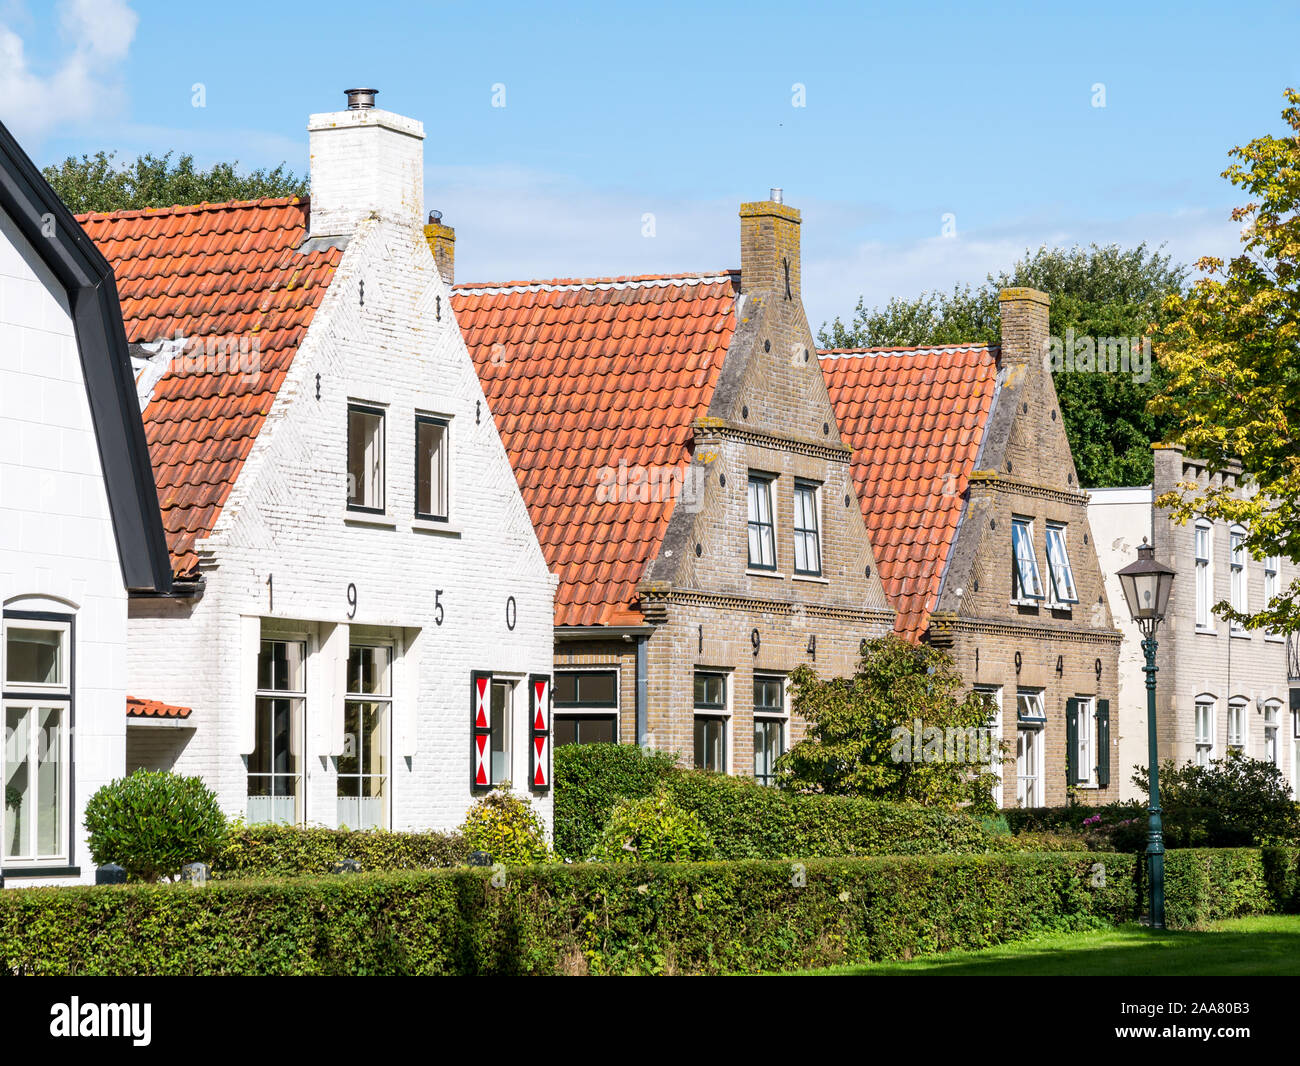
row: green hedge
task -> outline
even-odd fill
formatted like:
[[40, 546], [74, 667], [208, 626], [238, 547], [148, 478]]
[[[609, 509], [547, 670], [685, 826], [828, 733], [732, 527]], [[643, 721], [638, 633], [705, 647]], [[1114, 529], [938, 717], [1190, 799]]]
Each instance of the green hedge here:
[[[0, 894], [0, 969], [22, 974], [294, 974], [677, 973], [769, 972], [981, 947], [1041, 932], [1077, 930], [1132, 920], [1141, 912], [1140, 859], [1126, 854], [1000, 854], [648, 865], [552, 865], [514, 869], [494, 886], [492, 871], [467, 869], [183, 885], [16, 889]], [[1169, 925], [1197, 924], [1222, 916], [1297, 909], [1297, 853], [1292, 849], [1168, 853]], [[1094, 863], [1105, 864], [1105, 887], [1094, 886]]]
[[714, 841], [717, 858], [735, 860], [906, 854], [986, 852], [998, 846], [993, 833], [980, 822], [964, 814], [910, 804], [900, 804], [849, 797], [795, 794], [759, 785], [748, 779], [681, 769], [670, 755], [643, 752], [634, 745], [573, 745], [555, 750], [555, 851], [562, 857], [580, 860], [591, 855], [612, 807], [621, 798], [637, 799], [663, 789], [680, 807], [698, 814]]
[[365, 871], [425, 870], [463, 864], [470, 850], [458, 833], [404, 833], [271, 825], [233, 825], [223, 849], [214, 863], [213, 875], [220, 878], [279, 877], [307, 874], [328, 874], [336, 864], [348, 859], [357, 861]]

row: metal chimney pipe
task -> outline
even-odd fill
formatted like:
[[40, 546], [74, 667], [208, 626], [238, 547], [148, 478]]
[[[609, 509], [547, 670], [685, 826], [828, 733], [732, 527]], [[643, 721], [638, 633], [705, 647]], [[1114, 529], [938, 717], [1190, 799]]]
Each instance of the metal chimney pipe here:
[[783, 190], [779, 187], [773, 187], [770, 191], [770, 201], [779, 204], [783, 203]]
[[375, 100], [378, 90], [370, 88], [354, 88], [345, 90], [348, 101], [348, 109], [357, 110], [372, 109], [375, 105]]

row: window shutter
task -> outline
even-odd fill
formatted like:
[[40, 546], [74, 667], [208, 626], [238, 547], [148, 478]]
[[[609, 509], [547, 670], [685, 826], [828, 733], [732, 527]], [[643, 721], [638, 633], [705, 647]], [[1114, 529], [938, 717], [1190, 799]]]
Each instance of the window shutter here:
[[417, 753], [417, 716], [419, 692], [419, 651], [421, 647], [420, 630], [406, 629], [396, 666], [396, 684], [393, 702], [393, 728], [395, 753], [400, 757], [414, 757]]
[[485, 791], [491, 788], [491, 689], [492, 673], [475, 671], [471, 673], [471, 778], [472, 788], [477, 791]]
[[530, 752], [530, 786], [533, 791], [544, 792], [551, 788], [551, 680], [550, 675], [529, 675], [531, 737]]
[[1097, 766], [1097, 781], [1100, 788], [1108, 787], [1110, 780], [1110, 737], [1109, 700], [1098, 699], [1096, 704], [1098, 761]]
[[1067, 700], [1066, 726], [1067, 730], [1066, 744], [1067, 748], [1067, 783], [1072, 786], [1078, 783], [1080, 775], [1080, 768], [1078, 764], [1078, 737], [1080, 701], [1072, 698]]
[[[326, 679], [326, 698], [319, 710], [327, 722], [328, 753], [336, 758], [344, 754], [346, 745], [344, 709], [347, 685], [347, 670], [350, 640], [350, 626], [344, 622], [333, 626], [322, 641], [323, 673]], [[309, 706], [309, 714], [314, 713]]]
[[256, 695], [261, 637], [261, 619], [257, 616], [241, 616], [239, 620], [240, 631], [239, 644], [239, 674], [240, 684], [237, 725], [238, 753], [242, 755], [252, 755], [256, 746]]

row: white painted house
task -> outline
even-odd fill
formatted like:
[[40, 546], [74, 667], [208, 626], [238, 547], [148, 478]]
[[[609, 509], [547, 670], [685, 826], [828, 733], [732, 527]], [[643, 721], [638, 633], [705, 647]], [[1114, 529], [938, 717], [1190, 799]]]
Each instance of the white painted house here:
[[349, 109], [310, 117], [311, 197], [85, 216], [84, 225], [116, 271], [175, 581], [172, 595], [131, 603], [128, 679], [137, 702], [127, 726], [126, 763], [201, 774], [230, 813], [250, 820], [396, 829], [453, 828], [478, 793], [507, 779], [550, 819], [550, 689], [554, 585], [450, 305], [450, 293], [422, 224], [423, 126], [375, 107], [369, 90], [349, 92]]
[[3, 804], [0, 809], [0, 871], [6, 884], [65, 883], [94, 880], [81, 822], [86, 801], [98, 788], [124, 772], [126, 741], [126, 658], [128, 595], [168, 593], [171, 576], [111, 269], [9, 133], [0, 124], [0, 605], [2, 609], [0, 668], [4, 723]]

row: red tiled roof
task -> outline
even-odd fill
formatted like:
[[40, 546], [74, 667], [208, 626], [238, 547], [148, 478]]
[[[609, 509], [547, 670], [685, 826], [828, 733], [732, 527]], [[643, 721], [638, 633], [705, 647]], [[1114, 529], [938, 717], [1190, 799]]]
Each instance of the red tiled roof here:
[[198, 562], [193, 543], [211, 532], [342, 255], [334, 247], [300, 255], [294, 250], [307, 235], [309, 202], [292, 198], [81, 215], [78, 220], [114, 268], [128, 341], [134, 344], [187, 336], [258, 345], [259, 360], [256, 372], [246, 374], [238, 354], [229, 358], [225, 370], [216, 365], [196, 369], [188, 348], [183, 365], [169, 370], [158, 381], [143, 417], [173, 567], [177, 576], [194, 576]]
[[983, 345], [821, 351], [821, 364], [843, 437], [853, 447], [853, 476], [886, 594], [897, 611], [896, 632], [915, 640], [925, 631], [963, 509], [964, 496], [992, 406], [996, 377], [996, 350]]
[[555, 613], [556, 626], [635, 624], [643, 619], [635, 606], [637, 581], [657, 554], [672, 511], [672, 500], [643, 502], [635, 479], [629, 492], [610, 491], [624, 464], [632, 480], [640, 467], [682, 473], [688, 462], [693, 420], [706, 414], [735, 325], [734, 309], [739, 280], [734, 272], [701, 274], [458, 285], [453, 294], [453, 307], [512, 463], [550, 569], [559, 576]]
[[169, 705], [156, 700], [140, 699], [135, 697], [127, 696], [126, 701], [126, 713], [128, 717], [162, 718], [175, 719], [187, 719], [192, 713], [192, 708]]

